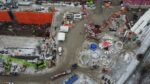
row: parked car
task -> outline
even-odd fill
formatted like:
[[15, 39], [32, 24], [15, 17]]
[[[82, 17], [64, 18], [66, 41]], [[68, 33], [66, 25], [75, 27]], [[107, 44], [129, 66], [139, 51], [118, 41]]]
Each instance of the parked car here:
[[74, 20], [81, 20], [82, 18], [82, 14], [80, 13], [75, 13], [74, 16]]
[[73, 20], [73, 15], [74, 17], [73, 13], [67, 12], [66, 12], [63, 17], [64, 18], [68, 20]]
[[13, 82], [9, 82], [8, 84], [15, 84]]
[[104, 84], [114, 84], [114, 82], [109, 76], [105, 75], [100, 78], [103, 80]]
[[6, 82], [3, 84], [15, 84], [12, 82]]
[[58, 52], [60, 57], [61, 56], [63, 52], [63, 48], [62, 47], [58, 47]]
[[49, 78], [52, 80], [54, 80], [63, 76], [67, 75], [71, 73], [71, 72], [70, 68], [69, 70], [64, 71], [60, 73], [54, 75]]
[[76, 63], [75, 63], [71, 65], [71, 69], [73, 70], [78, 68], [78, 64]]

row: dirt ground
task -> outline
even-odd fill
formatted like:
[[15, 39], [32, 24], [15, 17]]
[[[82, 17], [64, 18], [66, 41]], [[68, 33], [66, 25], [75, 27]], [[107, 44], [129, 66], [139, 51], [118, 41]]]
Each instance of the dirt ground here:
[[[33, 84], [31, 83], [40, 84], [62, 84], [63, 81], [66, 77], [61, 78], [57, 80], [53, 81], [50, 82], [50, 76], [53, 74], [55, 74], [59, 72], [67, 69], [70, 68], [71, 64], [76, 63], [77, 61], [77, 57], [76, 52], [81, 46], [85, 38], [83, 37], [85, 37], [84, 34], [85, 36], [84, 29], [84, 23], [88, 21], [87, 20], [84, 20], [80, 21], [76, 23], [75, 23], [73, 28], [71, 28], [71, 31], [67, 34], [66, 41], [62, 43], [60, 43], [60, 46], [63, 46], [65, 49], [67, 53], [64, 55], [60, 57], [60, 61], [57, 67], [55, 67], [54, 71], [51, 72], [46, 74], [36, 75], [23, 75], [16, 77], [0, 77], [0, 81], [9, 81], [7, 80], [15, 82], [15, 84], [21, 84], [19, 83], [23, 84], [25, 83], [26, 84]], [[110, 9], [107, 9], [103, 10], [103, 13], [97, 14], [96, 15], [95, 11], [91, 11], [92, 15], [90, 16], [93, 21], [98, 24], [105, 19], [109, 16], [112, 11], [118, 10], [119, 7], [114, 7]], [[96, 76], [98, 73], [99, 72], [94, 72], [89, 69], [80, 68], [75, 71], [76, 72], [81, 72], [86, 74], [91, 77], [95, 80], [100, 80], [96, 78]]]
[[1, 23], [0, 26], [0, 35], [4, 35], [17, 36], [25, 36], [30, 37], [34, 36], [39, 37], [45, 37], [46, 30], [51, 26], [49, 25], [41, 25], [43, 26], [35, 25], [22, 25], [24, 24], [20, 25], [22, 24], [17, 24], [10, 22], [4, 22], [6, 23]]

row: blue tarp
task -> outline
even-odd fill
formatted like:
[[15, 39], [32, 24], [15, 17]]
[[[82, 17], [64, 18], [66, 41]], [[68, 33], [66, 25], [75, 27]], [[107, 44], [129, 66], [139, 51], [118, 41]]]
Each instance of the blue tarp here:
[[74, 82], [78, 80], [78, 75], [74, 75], [68, 79], [65, 83], [66, 84], [73, 84]]
[[95, 51], [97, 48], [97, 44], [93, 43], [90, 45], [90, 49]]

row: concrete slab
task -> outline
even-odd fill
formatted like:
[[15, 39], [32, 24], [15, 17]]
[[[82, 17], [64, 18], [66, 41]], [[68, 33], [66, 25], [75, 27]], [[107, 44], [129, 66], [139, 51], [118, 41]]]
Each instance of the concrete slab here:
[[35, 47], [38, 43], [39, 40], [42, 40], [42, 38], [36, 37], [25, 37], [11, 36], [0, 36], [0, 48], [4, 48], [5, 46], [5, 48], [9, 47], [13, 47], [26, 48], [35, 48]]

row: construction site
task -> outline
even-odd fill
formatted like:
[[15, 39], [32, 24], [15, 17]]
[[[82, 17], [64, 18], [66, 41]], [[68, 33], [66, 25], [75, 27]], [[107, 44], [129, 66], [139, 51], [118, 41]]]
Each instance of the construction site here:
[[57, 0], [59, 1], [51, 0], [2, 0], [0, 3], [0, 84], [150, 84], [149, 77], [149, 64], [150, 66], [149, 59], [150, 55], [149, 53], [150, 39], [149, 35], [150, 29], [149, 30], [150, 18], [150, 11], [149, 7], [150, 5], [150, 1], [144, 0]]

